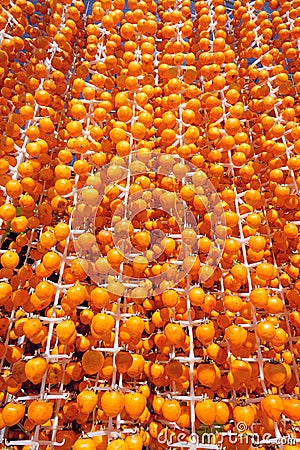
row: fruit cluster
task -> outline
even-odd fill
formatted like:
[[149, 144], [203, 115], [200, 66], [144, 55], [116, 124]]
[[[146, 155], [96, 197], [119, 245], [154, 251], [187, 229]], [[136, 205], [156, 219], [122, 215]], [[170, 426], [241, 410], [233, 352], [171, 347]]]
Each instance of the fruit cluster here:
[[[300, 176], [300, 46], [300, 0], [236, 0], [230, 9], [224, 0], [95, 0], [86, 12], [83, 0], [2, 0], [0, 8], [0, 219], [1, 223], [0, 292], [0, 448], [83, 450], [166, 450], [171, 442], [182, 448], [195, 448], [194, 436], [199, 436], [198, 448], [205, 447], [202, 433], [211, 433], [210, 449], [222, 444], [229, 450], [254, 449], [253, 435], [260, 449], [278, 448], [288, 450], [299, 448], [300, 394], [300, 283], [299, 198]], [[238, 436], [233, 444], [230, 434]]]

